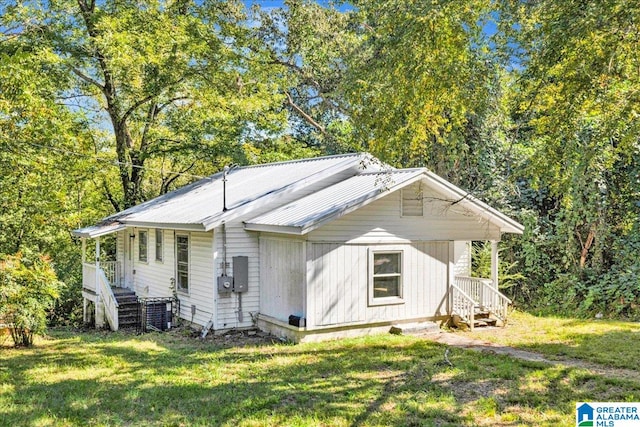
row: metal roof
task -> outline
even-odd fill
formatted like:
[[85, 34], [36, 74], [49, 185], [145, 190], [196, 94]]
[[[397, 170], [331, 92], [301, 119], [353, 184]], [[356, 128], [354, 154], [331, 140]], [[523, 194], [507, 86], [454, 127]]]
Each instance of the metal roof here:
[[[521, 234], [525, 227], [461, 189], [425, 169], [394, 169], [365, 153], [315, 158], [230, 169], [227, 175], [226, 202], [227, 211], [223, 210], [223, 172], [219, 173], [108, 217], [96, 225], [72, 231], [74, 235], [80, 237], [97, 237], [115, 232], [127, 226], [208, 231], [224, 222], [252, 218], [244, 222], [246, 230], [267, 231], [301, 235], [421, 179], [432, 189], [441, 193], [448, 199], [497, 225], [501, 231]], [[322, 188], [311, 194], [316, 188]]]
[[305, 234], [327, 222], [344, 215], [414, 182], [422, 177], [426, 171], [425, 169], [413, 169], [391, 170], [372, 173], [362, 173], [329, 187], [245, 222], [245, 228], [249, 230], [274, 231], [290, 234]]
[[117, 231], [113, 224], [122, 224], [134, 226], [150, 226], [199, 230], [210, 230], [222, 222], [232, 219], [241, 211], [250, 211], [253, 204], [277, 200], [278, 194], [286, 190], [293, 191], [320, 181], [329, 176], [350, 168], [361, 169], [368, 167], [376, 171], [381, 167], [375, 163], [375, 159], [366, 153], [357, 153], [298, 160], [260, 165], [234, 168], [227, 173], [226, 200], [227, 211], [223, 211], [223, 173], [221, 172], [166, 194], [105, 218], [99, 224], [73, 231], [74, 235], [81, 237], [95, 237]]

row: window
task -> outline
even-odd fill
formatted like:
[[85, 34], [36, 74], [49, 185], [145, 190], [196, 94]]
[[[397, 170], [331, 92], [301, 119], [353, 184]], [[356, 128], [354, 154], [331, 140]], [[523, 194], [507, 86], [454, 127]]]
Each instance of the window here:
[[188, 292], [189, 286], [189, 237], [186, 235], [176, 235], [176, 256], [177, 260], [176, 271], [176, 287], [178, 291]]
[[370, 251], [371, 268], [369, 302], [370, 305], [378, 305], [399, 303], [403, 303], [402, 296], [402, 251]]
[[138, 257], [140, 262], [148, 262], [148, 232], [142, 230], [138, 232]]
[[155, 260], [159, 262], [163, 262], [163, 230], [157, 229], [155, 231]]
[[402, 216], [416, 216], [420, 217], [423, 216], [423, 196], [422, 191], [419, 185], [415, 184], [401, 190], [402, 196]]

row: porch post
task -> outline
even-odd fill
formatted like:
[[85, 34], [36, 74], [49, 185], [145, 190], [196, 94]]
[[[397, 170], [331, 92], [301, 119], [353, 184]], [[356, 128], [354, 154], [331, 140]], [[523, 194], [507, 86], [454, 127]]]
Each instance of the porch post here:
[[493, 285], [496, 290], [498, 289], [498, 267], [499, 263], [498, 254], [498, 242], [492, 239], [491, 244], [491, 278]]
[[[81, 256], [81, 260], [83, 275], [83, 289], [84, 287], [84, 279], [85, 281], [84, 275], [85, 270], [84, 265], [86, 261], [86, 238], [82, 236], [81, 241], [81, 248], [82, 252]], [[83, 323], [87, 323], [88, 322], [87, 317], [88, 319], [87, 312], [87, 299], [83, 297]]]
[[447, 316], [452, 316], [452, 298], [451, 291], [452, 287], [455, 283], [455, 241], [449, 241], [448, 248], [448, 255], [447, 274], [448, 278], [447, 283], [448, 283], [446, 293], [447, 297], [446, 300], [446, 304]]
[[97, 237], [95, 247], [95, 275], [96, 291], [95, 314], [95, 324], [96, 328], [100, 328], [104, 326], [104, 317], [99, 315], [103, 312], [101, 305], [101, 294], [99, 282], [100, 256], [100, 237]]

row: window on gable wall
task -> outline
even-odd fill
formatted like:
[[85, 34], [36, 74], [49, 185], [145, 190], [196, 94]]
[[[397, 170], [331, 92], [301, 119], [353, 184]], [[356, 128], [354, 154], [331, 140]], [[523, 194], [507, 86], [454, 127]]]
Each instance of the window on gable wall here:
[[420, 183], [415, 183], [401, 190], [402, 196], [402, 216], [423, 216], [423, 196], [421, 187]]
[[155, 260], [159, 262], [163, 262], [163, 230], [159, 229], [155, 229]]
[[371, 268], [370, 277], [369, 305], [382, 305], [387, 304], [402, 303], [402, 251], [371, 251], [370, 256]]
[[144, 230], [140, 230], [138, 233], [138, 257], [140, 262], [148, 262], [148, 232]]

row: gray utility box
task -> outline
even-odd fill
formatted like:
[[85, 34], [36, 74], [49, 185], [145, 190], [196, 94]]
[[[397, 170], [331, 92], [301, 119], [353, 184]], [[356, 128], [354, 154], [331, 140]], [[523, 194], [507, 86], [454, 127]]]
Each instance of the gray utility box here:
[[233, 259], [233, 291], [239, 293], [248, 292], [248, 256], [234, 256]]
[[221, 294], [230, 294], [233, 290], [233, 285], [234, 281], [233, 277], [224, 275], [218, 277], [218, 293]]

